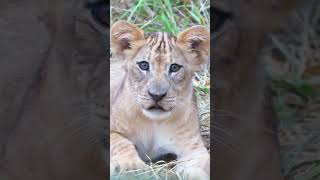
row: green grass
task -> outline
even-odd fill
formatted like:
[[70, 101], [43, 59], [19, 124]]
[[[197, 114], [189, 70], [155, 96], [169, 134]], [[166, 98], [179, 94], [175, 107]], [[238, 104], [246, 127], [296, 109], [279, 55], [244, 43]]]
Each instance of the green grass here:
[[118, 20], [125, 20], [135, 24], [141, 28], [146, 32], [164, 31], [172, 34], [176, 35], [182, 30], [193, 25], [203, 25], [209, 28], [210, 22], [210, 1], [190, 1], [186, 0], [182, 1], [174, 0], [160, 0], [156, 1], [152, 0], [139, 0], [137, 1], [132, 1], [132, 6], [128, 9], [121, 8], [121, 5], [111, 2], [111, 24]]

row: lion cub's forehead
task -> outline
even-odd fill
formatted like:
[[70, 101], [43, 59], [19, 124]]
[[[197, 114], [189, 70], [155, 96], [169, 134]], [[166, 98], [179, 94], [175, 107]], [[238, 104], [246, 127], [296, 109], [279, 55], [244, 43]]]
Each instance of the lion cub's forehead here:
[[151, 61], [155, 61], [170, 62], [172, 61], [172, 52], [174, 48], [176, 45], [176, 37], [174, 37], [165, 32], [156, 32], [145, 36], [147, 37], [146, 38], [146, 45], [148, 46], [148, 50], [146, 54], [147, 57], [145, 57]]

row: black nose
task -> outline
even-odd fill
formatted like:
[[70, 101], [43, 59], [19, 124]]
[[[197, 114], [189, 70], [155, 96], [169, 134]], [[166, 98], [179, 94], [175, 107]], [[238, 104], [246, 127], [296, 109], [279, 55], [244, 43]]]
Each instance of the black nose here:
[[166, 96], [166, 93], [162, 94], [153, 94], [149, 92], [151, 91], [148, 92], [152, 99], [157, 102], [161, 100], [162, 98]]

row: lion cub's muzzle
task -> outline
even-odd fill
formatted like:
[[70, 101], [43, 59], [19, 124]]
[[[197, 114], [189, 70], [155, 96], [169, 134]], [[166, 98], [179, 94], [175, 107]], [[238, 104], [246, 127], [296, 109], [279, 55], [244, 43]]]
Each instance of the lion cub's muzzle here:
[[148, 93], [151, 98], [154, 102], [154, 105], [153, 105], [147, 109], [152, 111], [153, 110], [166, 111], [159, 103], [166, 95], [168, 93], [164, 92], [165, 93], [161, 92], [159, 94], [159, 90], [158, 92], [152, 92], [148, 91]]
[[148, 87], [148, 94], [155, 104], [150, 107], [149, 106], [149, 110], [160, 110], [165, 111], [165, 110], [161, 105], [161, 100], [163, 100], [166, 96], [169, 89], [169, 84], [165, 82], [159, 83], [160, 82], [156, 82], [152, 81], [154, 82], [149, 82]]

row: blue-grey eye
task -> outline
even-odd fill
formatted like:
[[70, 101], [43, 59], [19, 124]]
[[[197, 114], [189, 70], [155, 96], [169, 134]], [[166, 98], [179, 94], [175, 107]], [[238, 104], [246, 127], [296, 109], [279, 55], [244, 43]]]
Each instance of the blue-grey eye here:
[[180, 70], [182, 66], [177, 64], [173, 64], [170, 66], [170, 70], [168, 71], [173, 72], [178, 72]]
[[142, 62], [138, 62], [138, 65], [140, 69], [145, 71], [149, 70], [149, 63], [145, 61], [140, 61]]

